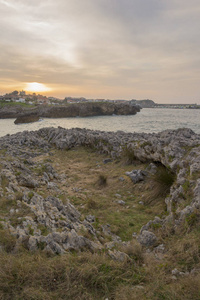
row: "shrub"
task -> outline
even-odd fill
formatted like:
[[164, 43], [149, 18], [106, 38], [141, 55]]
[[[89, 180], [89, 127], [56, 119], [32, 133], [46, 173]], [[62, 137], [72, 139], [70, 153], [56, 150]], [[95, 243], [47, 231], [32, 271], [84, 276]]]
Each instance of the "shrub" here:
[[49, 234], [49, 230], [48, 229], [45, 225], [39, 224], [38, 226], [38, 230], [39, 228], [41, 230], [41, 234], [44, 236], [47, 236]]
[[18, 192], [14, 195], [16, 196], [16, 200], [22, 200], [23, 196], [23, 193], [22, 192]]
[[34, 193], [33, 192], [29, 192], [28, 195], [29, 199], [31, 199], [34, 195]]
[[139, 264], [142, 264], [144, 261], [144, 256], [143, 252], [142, 247], [137, 241], [132, 241], [127, 244], [127, 245], [122, 247], [122, 251], [124, 252], [136, 262]]
[[163, 165], [160, 164], [157, 169], [157, 172], [154, 174], [150, 176], [150, 182], [149, 180], [150, 186], [150, 190], [148, 195], [145, 200], [144, 198], [145, 204], [151, 204], [160, 202], [160, 199], [162, 199], [166, 197], [170, 192], [170, 188], [173, 184], [175, 180], [175, 174], [168, 169]]
[[87, 208], [90, 209], [96, 209], [98, 205], [97, 204], [94, 200], [90, 199], [87, 201]]
[[0, 245], [4, 247], [3, 248], [5, 251], [9, 253], [10, 252], [14, 249], [16, 243], [16, 239], [15, 237], [11, 235], [9, 231], [5, 229], [0, 229]]
[[2, 177], [1, 175], [1, 185], [4, 190], [8, 185], [9, 183], [9, 181], [7, 177], [3, 175]]
[[199, 214], [198, 210], [195, 211], [187, 216], [186, 216], [185, 220], [186, 222], [186, 226], [190, 228], [194, 227], [194, 226], [196, 227], [200, 220], [200, 212]]
[[168, 169], [165, 166], [161, 165], [158, 168], [157, 172], [153, 175], [152, 174], [151, 180], [156, 184], [156, 188], [158, 196], [162, 195], [165, 196], [170, 192], [170, 188], [173, 184], [175, 180], [175, 174], [173, 173]]
[[134, 153], [134, 150], [127, 147], [124, 147], [122, 154], [122, 157], [125, 161], [125, 163], [130, 164], [134, 163], [137, 159]]
[[100, 176], [99, 174], [98, 182], [97, 182], [100, 187], [106, 186], [107, 184], [107, 176], [106, 176], [102, 174]]

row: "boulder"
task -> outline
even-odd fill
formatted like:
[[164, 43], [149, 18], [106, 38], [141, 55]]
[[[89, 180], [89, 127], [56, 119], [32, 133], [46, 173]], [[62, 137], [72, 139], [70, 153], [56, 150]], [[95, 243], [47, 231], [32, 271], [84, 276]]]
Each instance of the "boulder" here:
[[26, 115], [22, 115], [18, 117], [17, 118], [14, 122], [16, 124], [30, 123], [39, 121], [40, 117], [38, 115], [32, 114], [24, 114]]

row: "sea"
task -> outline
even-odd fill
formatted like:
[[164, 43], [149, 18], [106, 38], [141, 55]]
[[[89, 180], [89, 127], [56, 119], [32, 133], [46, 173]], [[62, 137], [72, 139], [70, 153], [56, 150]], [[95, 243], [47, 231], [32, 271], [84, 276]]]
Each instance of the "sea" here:
[[44, 127], [53, 127], [57, 128], [59, 126], [67, 129], [74, 128], [85, 128], [94, 130], [109, 131], [139, 132], [152, 133], [156, 133], [167, 129], [190, 128], [196, 133], [200, 134], [200, 110], [196, 109], [178, 109], [156, 108], [143, 108], [140, 112], [135, 115], [131, 115], [119, 116], [115, 115], [109, 116], [83, 117], [67, 118], [44, 118], [37, 122], [26, 124], [14, 125], [14, 119], [0, 119], [0, 137], [4, 136], [8, 134], [12, 134], [26, 130], [30, 131], [34, 131]]

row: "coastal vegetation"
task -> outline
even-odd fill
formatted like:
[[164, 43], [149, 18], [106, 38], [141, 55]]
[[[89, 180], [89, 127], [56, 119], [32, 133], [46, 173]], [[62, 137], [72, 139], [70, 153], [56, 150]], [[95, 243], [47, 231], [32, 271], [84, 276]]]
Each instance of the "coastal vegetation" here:
[[[68, 130], [50, 128], [31, 133], [27, 132], [1, 138], [0, 165], [0, 299], [138, 299], [199, 299], [200, 291], [200, 278], [199, 274], [200, 260], [199, 247], [200, 243], [199, 232], [200, 219], [198, 207], [192, 209], [191, 205], [199, 195], [197, 187], [199, 170], [195, 161], [198, 157], [199, 136], [187, 130], [158, 134], [154, 143], [150, 142], [152, 137], [144, 134], [137, 135], [94, 132], [80, 129]], [[176, 160], [182, 153], [184, 160], [184, 168], [190, 160], [190, 169], [174, 168], [171, 159], [166, 156], [170, 149], [174, 149], [173, 136], [177, 148], [180, 140], [180, 146], [172, 155]], [[159, 146], [159, 141], [165, 142], [165, 137], [167, 146], [152, 155], [152, 147]], [[134, 154], [134, 159], [127, 161], [123, 151], [127, 148]], [[189, 152], [182, 148], [183, 140], [185, 144], [193, 142]], [[127, 147], [123, 144], [123, 138], [127, 142], [131, 140]], [[114, 143], [115, 155], [111, 155]], [[193, 161], [189, 158], [192, 150]], [[158, 162], [159, 156], [162, 161]], [[61, 241], [62, 236], [66, 239]]]

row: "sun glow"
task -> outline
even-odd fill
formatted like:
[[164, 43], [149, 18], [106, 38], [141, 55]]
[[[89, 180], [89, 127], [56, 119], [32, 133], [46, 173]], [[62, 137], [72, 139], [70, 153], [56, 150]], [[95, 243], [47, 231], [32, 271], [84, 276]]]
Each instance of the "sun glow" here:
[[27, 83], [25, 89], [26, 91], [33, 92], [46, 92], [51, 90], [51, 88], [49, 88], [43, 84], [36, 82], [29, 82], [31, 83]]

